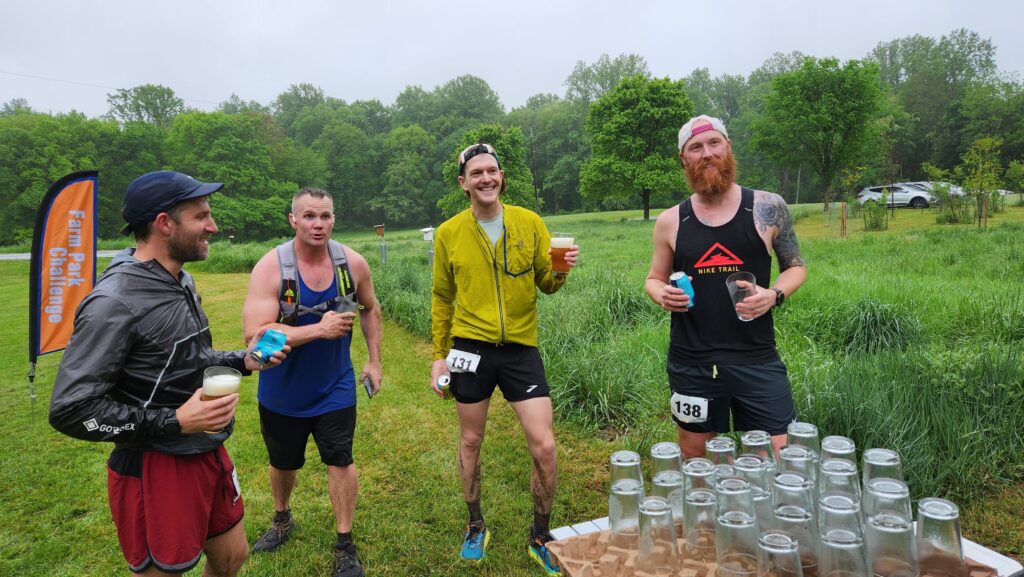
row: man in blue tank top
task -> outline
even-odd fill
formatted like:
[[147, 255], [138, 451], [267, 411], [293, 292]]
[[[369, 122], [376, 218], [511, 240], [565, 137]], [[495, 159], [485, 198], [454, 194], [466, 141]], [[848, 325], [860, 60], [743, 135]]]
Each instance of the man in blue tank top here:
[[363, 575], [352, 538], [352, 524], [358, 491], [358, 473], [353, 462], [352, 447], [356, 418], [356, 377], [350, 355], [351, 334], [358, 304], [360, 327], [368, 349], [368, 360], [357, 377], [360, 382], [369, 377], [373, 393], [381, 386], [381, 316], [366, 260], [358, 253], [331, 240], [334, 218], [332, 197], [324, 191], [305, 187], [294, 196], [289, 221], [296, 232], [294, 240], [268, 252], [254, 267], [243, 313], [245, 334], [250, 336], [266, 326], [284, 332], [293, 351], [286, 364], [261, 373], [258, 395], [262, 434], [270, 459], [269, 473], [275, 513], [271, 526], [253, 546], [252, 552], [271, 552], [282, 545], [296, 526], [290, 511], [290, 499], [298, 471], [303, 466], [306, 443], [312, 434], [328, 473], [329, 496], [336, 519], [337, 538], [333, 577], [358, 577]]
[[[776, 348], [771, 311], [800, 288], [807, 274], [786, 202], [777, 194], [743, 188], [735, 182], [736, 164], [724, 124], [719, 119], [701, 115], [690, 120], [679, 130], [679, 158], [692, 194], [690, 198], [660, 214], [654, 227], [652, 264], [644, 288], [654, 302], [671, 313], [671, 331], [667, 366], [672, 396], [670, 402], [673, 417], [679, 427], [679, 444], [686, 458], [703, 456], [707, 439], [730, 430], [764, 430], [770, 434], [776, 450], [785, 444], [787, 424], [795, 419], [795, 410], [785, 365], [781, 362]], [[757, 283], [737, 282], [749, 295], [734, 304], [725, 280], [738, 271], [752, 273]], [[682, 272], [690, 278], [694, 294], [693, 301], [668, 279], [673, 272]], [[770, 289], [772, 252], [777, 256], [780, 274]]]

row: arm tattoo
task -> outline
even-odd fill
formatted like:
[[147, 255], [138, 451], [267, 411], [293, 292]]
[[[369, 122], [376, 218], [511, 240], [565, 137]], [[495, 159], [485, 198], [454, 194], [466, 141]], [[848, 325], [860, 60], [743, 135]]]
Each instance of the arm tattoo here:
[[778, 258], [780, 272], [795, 266], [806, 266], [801, 253], [793, 227], [792, 218], [784, 200], [779, 195], [770, 195], [761, 202], [754, 202], [754, 216], [755, 226], [761, 234], [767, 233], [769, 228], [776, 227], [773, 243], [773, 248]]

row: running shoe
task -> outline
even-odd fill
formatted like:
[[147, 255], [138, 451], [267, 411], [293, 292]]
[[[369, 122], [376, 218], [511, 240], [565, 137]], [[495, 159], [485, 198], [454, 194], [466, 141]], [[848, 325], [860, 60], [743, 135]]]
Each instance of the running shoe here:
[[364, 577], [364, 571], [357, 557], [356, 550], [354, 543], [349, 542], [344, 546], [335, 546], [334, 550], [335, 556], [334, 567], [332, 577]]
[[290, 516], [284, 521], [274, 521], [268, 530], [256, 541], [252, 547], [252, 552], [271, 552], [276, 550], [287, 541], [290, 534], [297, 526], [293, 518]]
[[460, 557], [465, 560], [476, 562], [482, 561], [485, 556], [485, 551], [489, 541], [490, 533], [485, 526], [479, 526], [470, 524], [468, 527], [460, 553]]
[[529, 546], [529, 555], [533, 559], [542, 567], [547, 575], [554, 576], [561, 576], [561, 570], [557, 563], [553, 559], [549, 550], [546, 546], [547, 543], [554, 540], [553, 536], [547, 531], [535, 535], [531, 527]]

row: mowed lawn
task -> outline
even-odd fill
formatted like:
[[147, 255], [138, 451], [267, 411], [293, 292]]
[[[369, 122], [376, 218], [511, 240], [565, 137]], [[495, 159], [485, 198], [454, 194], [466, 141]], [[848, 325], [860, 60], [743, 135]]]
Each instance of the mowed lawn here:
[[[370, 401], [360, 392], [355, 454], [362, 484], [354, 534], [368, 575], [478, 575], [515, 576], [540, 573], [525, 554], [526, 530], [530, 521], [529, 458], [515, 418], [505, 401], [495, 398], [483, 454], [484, 513], [494, 534], [483, 566], [466, 566], [455, 557], [466, 518], [455, 462], [457, 427], [452, 402], [436, 399], [428, 388], [430, 346], [394, 323], [386, 322], [384, 344], [385, 386], [381, 394]], [[78, 441], [56, 433], [46, 422], [47, 405], [60, 354], [41, 357], [36, 380], [37, 405], [31, 410], [26, 377], [28, 262], [0, 262], [0, 298], [12, 304], [1, 311], [0, 379], [0, 480], [4, 504], [0, 513], [0, 575], [126, 575], [107, 505], [105, 462], [111, 446]], [[326, 474], [311, 443], [292, 505], [300, 527], [289, 544], [276, 554], [252, 556], [243, 569], [243, 576], [329, 575], [334, 528], [327, 497]], [[636, 445], [636, 439], [601, 440], [592, 431], [558, 423], [560, 481], [553, 522], [554, 527], [607, 515], [607, 457], [614, 449]], [[228, 446], [239, 472], [247, 510], [246, 529], [251, 543], [271, 520], [272, 508], [255, 399], [255, 376], [244, 380], [237, 429]], [[964, 535], [1000, 551], [1019, 552], [1024, 548], [1024, 528], [1019, 511], [1024, 510], [1024, 492], [1019, 487], [999, 486], [995, 491], [962, 507]], [[195, 274], [218, 348], [241, 348], [241, 307], [247, 287], [247, 274]], [[839, 227], [819, 207], [800, 207], [812, 213], [797, 224], [801, 239], [836, 238]], [[933, 211], [898, 210], [892, 229], [934, 226]], [[572, 224], [585, 215], [549, 217], [549, 226], [572, 230]], [[612, 221], [637, 218], [636, 211], [584, 216]], [[1024, 220], [1024, 210], [1014, 209], [992, 221]], [[357, 335], [354, 355], [358, 366], [366, 358], [361, 338]], [[847, 224], [850, 235], [863, 235], [858, 219]], [[649, 232], [637, 237], [649, 245]]]

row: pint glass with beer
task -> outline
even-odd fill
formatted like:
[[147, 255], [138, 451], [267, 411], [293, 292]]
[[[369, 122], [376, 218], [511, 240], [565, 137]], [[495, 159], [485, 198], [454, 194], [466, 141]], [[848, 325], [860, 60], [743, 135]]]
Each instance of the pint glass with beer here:
[[570, 233], [553, 233], [551, 239], [551, 248], [552, 272], [559, 274], [568, 274], [570, 270], [570, 266], [565, 260], [565, 254], [574, 246], [574, 236]]
[[204, 401], [211, 400], [225, 396], [229, 394], [237, 392], [240, 384], [241, 376], [240, 372], [232, 368], [219, 366], [213, 366], [204, 370], [203, 390], [201, 398]]

